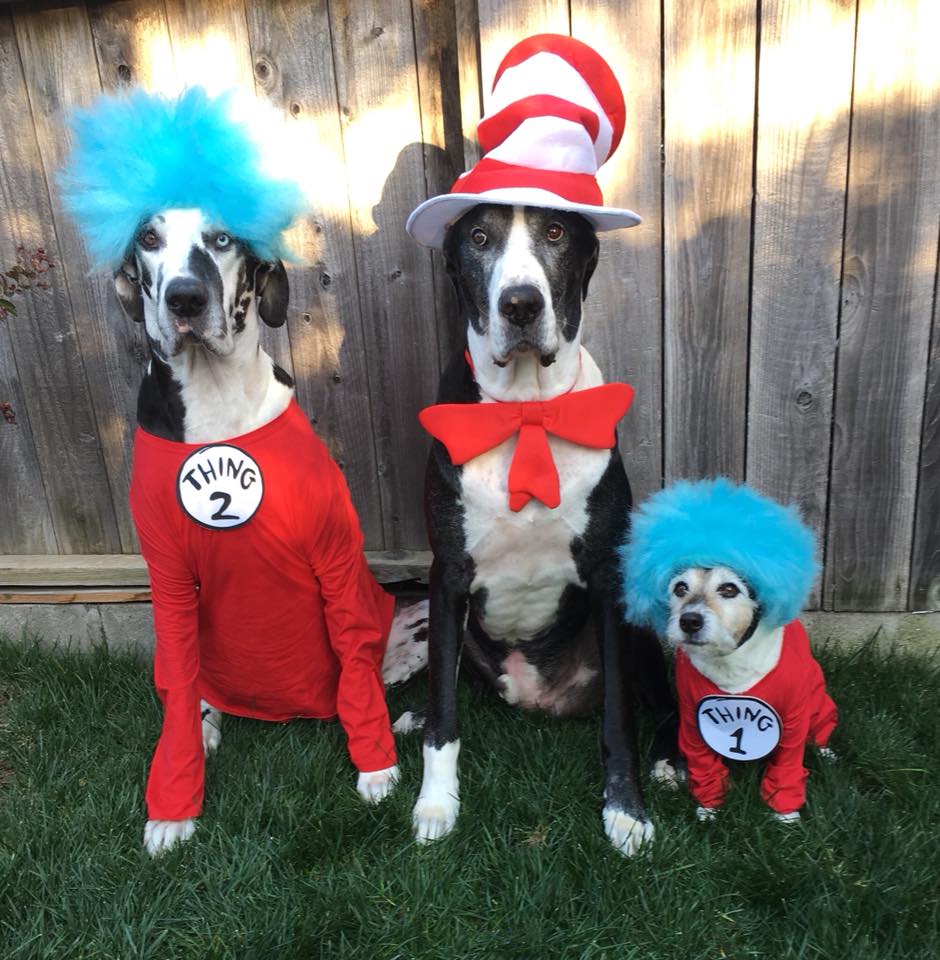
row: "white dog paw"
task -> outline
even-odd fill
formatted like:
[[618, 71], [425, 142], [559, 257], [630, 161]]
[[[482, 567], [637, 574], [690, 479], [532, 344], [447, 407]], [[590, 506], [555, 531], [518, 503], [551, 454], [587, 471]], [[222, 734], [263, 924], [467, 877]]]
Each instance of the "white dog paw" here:
[[623, 855], [629, 857], [635, 855], [644, 845], [652, 842], [654, 835], [654, 827], [650, 821], [635, 818], [623, 810], [612, 806], [605, 806], [603, 812], [603, 819], [605, 832], [609, 840], [616, 850]]
[[697, 820], [700, 822], [711, 822], [715, 820], [717, 815], [717, 808], [711, 808], [702, 806], [698, 806], [695, 811]]
[[829, 763], [837, 762], [839, 758], [837, 753], [828, 746], [822, 746], [817, 748], [819, 756], [825, 761]]
[[428, 656], [428, 643], [429, 601], [423, 600], [396, 611], [390, 630], [383, 661], [382, 674], [385, 685], [390, 686], [404, 682], [426, 665]]
[[781, 813], [773, 812], [772, 816], [777, 822], [789, 824], [797, 822], [801, 819], [799, 811], [793, 811], [788, 813]]
[[684, 772], [667, 759], [660, 759], [654, 763], [650, 773], [652, 781], [662, 785], [670, 789], [675, 790], [679, 788], [680, 783], [684, 782], [686, 778]]
[[357, 790], [360, 796], [366, 803], [377, 804], [387, 797], [392, 791], [400, 778], [399, 766], [395, 765], [391, 767], [376, 771], [359, 773], [357, 784]]
[[425, 723], [425, 717], [423, 711], [416, 712], [410, 711], [406, 711], [396, 720], [392, 726], [393, 733], [403, 735], [422, 729]]
[[222, 737], [221, 728], [222, 714], [203, 699], [200, 703], [200, 708], [202, 719], [201, 726], [204, 755], [207, 757], [216, 751], [220, 745]]
[[455, 825], [460, 806], [458, 797], [449, 795], [419, 796], [413, 811], [413, 829], [416, 840], [420, 843], [427, 843], [440, 839], [448, 834]]
[[508, 705], [514, 705], [519, 702], [520, 697], [515, 680], [508, 674], [501, 674], [497, 679], [498, 694]]
[[194, 818], [182, 820], [148, 820], [146, 823], [143, 843], [151, 857], [157, 857], [179, 844], [189, 839], [193, 834], [196, 828], [196, 822]]

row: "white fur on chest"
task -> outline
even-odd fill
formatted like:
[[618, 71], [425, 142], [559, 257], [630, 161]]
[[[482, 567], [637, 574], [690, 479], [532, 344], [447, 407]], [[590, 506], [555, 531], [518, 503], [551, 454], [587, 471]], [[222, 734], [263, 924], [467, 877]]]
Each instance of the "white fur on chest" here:
[[[552, 624], [556, 618], [559, 600], [567, 585], [585, 585], [579, 575], [571, 551], [572, 540], [584, 534], [588, 522], [587, 501], [609, 464], [610, 450], [589, 449], [549, 435], [549, 444], [560, 480], [561, 503], [554, 510], [533, 499], [517, 513], [509, 508], [508, 475], [517, 440], [516, 436], [464, 465], [462, 475], [462, 496], [466, 548], [476, 565], [470, 593], [482, 588], [487, 591], [482, 626], [491, 637], [512, 644], [533, 638]], [[602, 383], [599, 372], [585, 350], [583, 368], [576, 388], [580, 389]]]

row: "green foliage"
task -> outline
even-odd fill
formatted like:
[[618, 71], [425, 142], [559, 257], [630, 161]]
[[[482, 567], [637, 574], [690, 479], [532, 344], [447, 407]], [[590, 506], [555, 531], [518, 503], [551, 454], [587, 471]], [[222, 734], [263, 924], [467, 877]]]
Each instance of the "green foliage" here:
[[[155, 958], [303, 958], [573, 960], [760, 958], [926, 958], [938, 955], [940, 695], [937, 663], [866, 646], [851, 654], [830, 648], [819, 654], [842, 718], [832, 744], [842, 758], [832, 766], [811, 755], [808, 809], [795, 827], [772, 822], [758, 797], [758, 769], [738, 768], [728, 806], [713, 824], [697, 824], [688, 794], [646, 787], [658, 835], [650, 852], [625, 861], [606, 844], [599, 818], [601, 778], [597, 721], [563, 721], [512, 711], [469, 684], [461, 684], [462, 814], [454, 835], [426, 849], [410, 841], [410, 810], [420, 783], [420, 735], [401, 740], [404, 780], [398, 792], [376, 810], [360, 804], [339, 725], [302, 721], [276, 726], [226, 717], [221, 750], [209, 763], [206, 809], [191, 843], [154, 862], [142, 850], [144, 778], [161, 719], [146, 666], [132, 657], [105, 652], [51, 654], [31, 644], [0, 643], [0, 956], [7, 958]], [[421, 679], [391, 695], [393, 715], [422, 703]]]

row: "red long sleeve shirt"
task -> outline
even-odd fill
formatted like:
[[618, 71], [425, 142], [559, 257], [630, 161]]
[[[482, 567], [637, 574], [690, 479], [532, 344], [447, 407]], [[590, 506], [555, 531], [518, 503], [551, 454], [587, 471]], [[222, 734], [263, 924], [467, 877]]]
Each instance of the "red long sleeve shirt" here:
[[361, 530], [343, 476], [294, 400], [283, 414], [256, 430], [220, 444], [189, 444], [164, 440], [138, 429], [135, 436], [130, 505], [151, 579], [156, 638], [154, 681], [164, 708], [163, 727], [150, 769], [146, 795], [150, 819], [181, 820], [201, 813], [204, 779], [200, 697], [227, 714], [273, 721], [338, 717], [347, 735], [351, 760], [360, 771], [383, 769], [397, 763], [381, 675], [381, 664], [395, 601], [378, 586], [365, 563]]
[[[699, 672], [681, 649], [676, 653], [676, 680], [680, 714], [679, 747], [688, 764], [691, 793], [701, 806], [709, 808], [720, 806], [727, 790], [729, 774], [723, 758], [707, 744], [699, 727], [700, 707], [707, 712], [710, 702], [702, 703], [705, 698], [718, 696], [723, 719], [742, 714], [747, 706], [755, 717], [761, 709], [745, 700], [756, 700], [770, 706], [776, 717], [779, 740], [769, 757], [761, 785], [761, 794], [766, 803], [779, 814], [797, 811], [805, 802], [805, 784], [808, 774], [803, 764], [805, 744], [810, 741], [819, 746], [825, 745], [837, 721], [836, 706], [826, 692], [822, 670], [811, 654], [808, 637], [801, 623], [797, 620], [785, 626], [780, 658], [776, 666], [751, 688], [738, 694], [726, 694]], [[742, 727], [739, 720], [727, 719], [726, 725], [729, 753], [745, 756], [741, 748], [744, 736], [758, 736], [756, 728]], [[735, 709], [734, 698], [740, 698], [741, 707]], [[772, 718], [760, 724], [774, 726]]]

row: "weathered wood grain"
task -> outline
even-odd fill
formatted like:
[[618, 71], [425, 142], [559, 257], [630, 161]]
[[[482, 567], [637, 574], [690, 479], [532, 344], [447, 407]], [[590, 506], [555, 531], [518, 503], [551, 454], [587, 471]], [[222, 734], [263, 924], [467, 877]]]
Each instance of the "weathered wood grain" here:
[[[11, 340], [11, 331], [20, 323], [31, 322], [23, 306], [17, 316], [0, 322], [0, 403], [9, 404], [0, 420], [0, 551], [11, 551], [56, 553], [58, 548], [45, 491], [40, 463], [37, 457], [30, 415], [19, 380]], [[0, 264], [6, 266], [15, 252], [13, 244], [4, 238], [7, 234], [7, 226], [0, 214]], [[6, 176], [0, 171], [0, 199], [5, 199]], [[0, 79], [4, 73], [0, 67]]]
[[454, 9], [457, 50], [460, 117], [463, 140], [463, 170], [469, 170], [480, 157], [479, 145], [476, 138], [476, 129], [482, 114], [482, 88], [480, 72], [480, 26], [477, 0], [454, 0]]
[[[427, 197], [447, 193], [463, 169], [464, 157], [459, 88], [458, 55], [454, 0], [412, 0], [418, 86]], [[432, 256], [433, 295], [438, 321], [438, 339], [439, 359], [442, 368], [449, 362], [461, 338], [457, 315], [457, 299], [440, 256]]]
[[928, 383], [925, 401], [918, 484], [917, 508], [915, 519], [908, 609], [940, 611], [940, 269], [935, 280], [933, 329], [928, 371]]
[[[773, 0], [762, 5], [760, 67], [748, 405], [747, 480], [783, 502], [796, 503], [823, 545], [825, 533], [830, 439], [851, 103], [855, 1], [821, 4], [808, 0]], [[818, 587], [809, 604], [819, 606]]]
[[[31, 482], [44, 485], [59, 549], [68, 552], [112, 552], [123, 548], [115, 514], [95, 416], [72, 304], [89, 291], [79, 279], [77, 288], [72, 283], [82, 251], [67, 236], [60, 246], [48, 185], [54, 166], [44, 170], [41, 148], [54, 136], [62, 137], [49, 115], [57, 110], [54, 90], [35, 89], [36, 72], [47, 69], [41, 64], [29, 63], [17, 48], [16, 29], [8, 17], [0, 18], [0, 61], [4, 95], [0, 99], [0, 224], [0, 254], [8, 264], [17, 245], [44, 247], [57, 267], [49, 273], [50, 290], [28, 293], [18, 304], [18, 315], [8, 328], [22, 399], [17, 413], [30, 425], [40, 470]], [[73, 46], [60, 47], [56, 41], [62, 17], [72, 22], [80, 45], [87, 41], [87, 22], [81, 9], [21, 15], [23, 45], [62, 76], [76, 66]], [[34, 80], [33, 101], [27, 90], [26, 77]], [[120, 453], [119, 444], [112, 444], [111, 451]], [[46, 24], [52, 39], [46, 44]], [[27, 65], [25, 78], [19, 64]], [[43, 523], [41, 512], [35, 522]]]
[[695, 4], [666, 0], [664, 35], [665, 186], [664, 191], [665, 348], [664, 353], [665, 472], [667, 480], [721, 474], [741, 479], [744, 472], [746, 421], [747, 358], [756, 25], [754, 5], [728, 2]]
[[940, 111], [937, 107], [940, 65], [934, 49], [939, 8], [930, 0], [914, 0], [902, 6], [885, 0], [864, 0], [859, 4], [839, 357], [837, 374], [825, 599], [833, 610], [898, 610], [907, 604], [920, 436], [937, 253], [937, 218], [940, 207]]
[[632, 209], [643, 217], [643, 223], [633, 229], [600, 233], [601, 256], [584, 309], [585, 342], [607, 379], [627, 380], [636, 390], [634, 404], [619, 428], [620, 448], [637, 502], [662, 486], [662, 264], [661, 85], [660, 3], [656, 0], [643, 0], [628, 6], [601, 8], [587, 1], [571, 5], [571, 35], [592, 45], [608, 61], [621, 83], [626, 103], [626, 129], [620, 147], [600, 171], [599, 178], [607, 205]]
[[303, 259], [287, 268], [292, 288], [288, 321], [298, 398], [344, 471], [370, 549], [384, 546], [384, 541], [372, 425], [370, 388], [365, 331], [360, 307], [339, 110], [326, 2], [247, 0], [246, 12], [259, 92], [279, 108], [298, 139], [304, 156], [301, 171], [313, 209], [291, 235], [293, 245]]
[[[127, 591], [150, 587], [146, 564], [140, 555], [121, 554], [111, 555], [74, 555], [0, 555], [0, 592], [23, 594], [28, 590], [43, 590], [62, 594], [82, 590], [118, 589]], [[366, 551], [366, 561], [379, 582], [398, 582], [411, 579], [426, 580], [431, 559], [430, 551]]]
[[96, 2], [88, 5], [88, 15], [98, 63], [101, 85], [107, 92], [131, 88], [138, 85], [149, 91], [171, 95], [179, 92], [180, 87], [169, 34], [165, 5], [147, 0], [117, 0], [117, 2]]
[[406, 217], [426, 192], [415, 56], [410, 9], [387, 1], [367, 6], [340, 1], [329, 5], [350, 197], [363, 321], [369, 333], [367, 353], [373, 396], [379, 399], [372, 410], [375, 433], [386, 548], [419, 548], [427, 542], [421, 504], [426, 443], [416, 419], [419, 409], [433, 400], [439, 375], [438, 331], [430, 253], [409, 241], [403, 230]]

